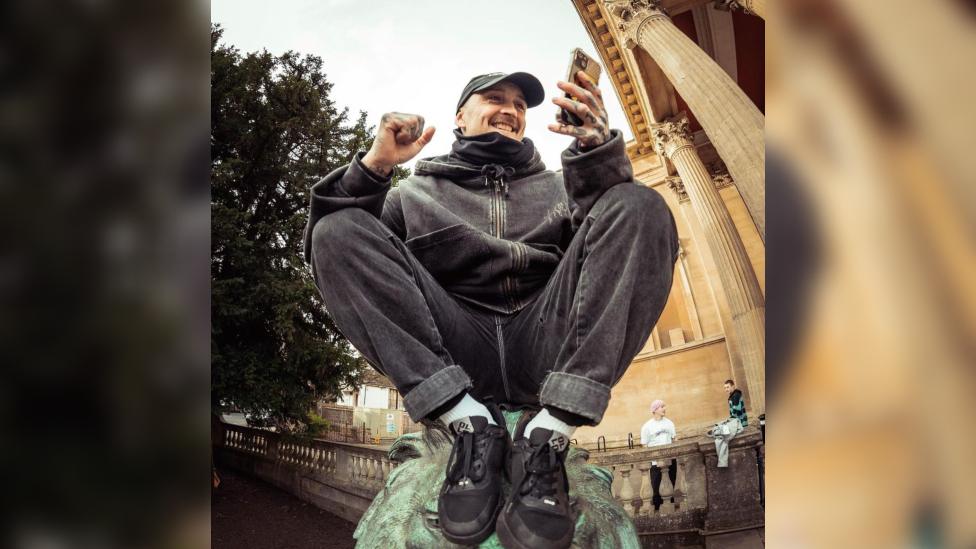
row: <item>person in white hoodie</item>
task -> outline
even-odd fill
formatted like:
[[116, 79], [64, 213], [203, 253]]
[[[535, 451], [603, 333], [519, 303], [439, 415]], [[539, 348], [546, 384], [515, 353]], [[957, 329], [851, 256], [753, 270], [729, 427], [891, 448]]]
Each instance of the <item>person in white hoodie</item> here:
[[[650, 409], [653, 417], [645, 423], [641, 429], [641, 445], [648, 447], [671, 444], [676, 437], [676, 432], [674, 424], [666, 415], [666, 403], [662, 400], [658, 399], [652, 402]], [[661, 469], [656, 462], [652, 460], [651, 474], [653, 497], [652, 503], [656, 509], [664, 502], [658, 493], [662, 477]], [[672, 459], [669, 468], [669, 476], [673, 486], [676, 479], [677, 467], [676, 460]]]
[[662, 400], [658, 399], [653, 402], [650, 409], [653, 417], [642, 426], [641, 433], [641, 445], [648, 447], [670, 444], [676, 436], [675, 426], [669, 418], [665, 417], [666, 413], [666, 403]]

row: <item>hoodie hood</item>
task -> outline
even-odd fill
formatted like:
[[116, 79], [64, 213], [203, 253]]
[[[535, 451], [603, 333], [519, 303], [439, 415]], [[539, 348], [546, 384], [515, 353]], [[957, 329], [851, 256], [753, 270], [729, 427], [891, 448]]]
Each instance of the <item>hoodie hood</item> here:
[[[414, 175], [439, 177], [453, 180], [457, 183], [475, 183], [479, 185], [484, 185], [483, 166], [465, 161], [452, 154], [447, 154], [420, 160], [415, 164]], [[529, 161], [522, 166], [515, 168], [510, 180], [516, 180], [545, 171], [545, 166], [537, 149]]]

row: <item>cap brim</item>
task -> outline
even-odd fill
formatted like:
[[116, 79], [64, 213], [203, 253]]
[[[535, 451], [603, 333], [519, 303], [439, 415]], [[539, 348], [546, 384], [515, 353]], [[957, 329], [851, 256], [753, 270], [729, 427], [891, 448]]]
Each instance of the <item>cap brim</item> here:
[[501, 82], [509, 82], [519, 87], [522, 91], [525, 97], [528, 109], [539, 105], [544, 101], [545, 95], [544, 89], [540, 81], [534, 76], [525, 72], [515, 72], [490, 81], [477, 88], [473, 93], [479, 92], [489, 88]]

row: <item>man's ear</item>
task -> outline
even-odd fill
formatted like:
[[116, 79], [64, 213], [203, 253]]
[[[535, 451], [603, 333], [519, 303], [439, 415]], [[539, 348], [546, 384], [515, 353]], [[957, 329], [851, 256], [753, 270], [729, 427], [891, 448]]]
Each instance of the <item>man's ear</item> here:
[[461, 131], [463, 135], [465, 128], [463, 117], [463, 107], [457, 112], [455, 121], [457, 126]]

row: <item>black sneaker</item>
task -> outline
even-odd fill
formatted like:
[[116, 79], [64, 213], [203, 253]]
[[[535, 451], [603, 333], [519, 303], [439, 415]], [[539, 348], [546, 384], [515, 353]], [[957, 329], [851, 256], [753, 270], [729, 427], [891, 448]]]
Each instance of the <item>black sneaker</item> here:
[[516, 423], [514, 430], [513, 441], [510, 446], [510, 456], [506, 463], [506, 470], [508, 478], [512, 486], [516, 486], [520, 483], [525, 471], [525, 465], [533, 450], [527, 437], [524, 437], [525, 426], [538, 414], [539, 410], [530, 409], [522, 412]]
[[510, 460], [510, 473], [512, 484], [512, 492], [498, 519], [496, 533], [503, 546], [508, 549], [568, 548], [573, 540], [576, 518], [571, 508], [568, 492], [569, 486], [564, 464], [568, 448], [568, 441], [566, 437], [549, 429], [535, 428], [527, 439], [522, 433], [526, 420], [517, 427]]
[[446, 477], [439, 496], [438, 505], [439, 521], [445, 538], [452, 542], [467, 545], [478, 544], [489, 537], [494, 529], [497, 516], [503, 501], [501, 497], [504, 460], [507, 452], [508, 434], [504, 426], [504, 419], [493, 411], [499, 425], [490, 425], [485, 417], [477, 416], [468, 417], [451, 423], [450, 428], [456, 437], [448, 463]]

